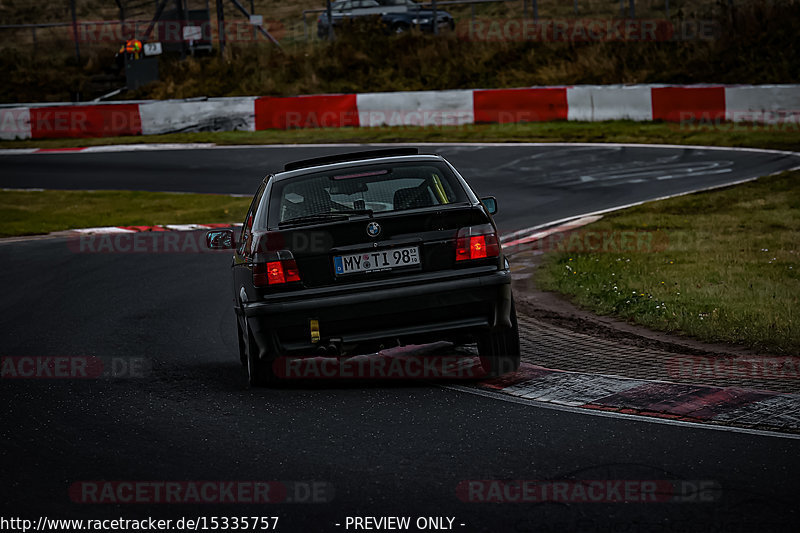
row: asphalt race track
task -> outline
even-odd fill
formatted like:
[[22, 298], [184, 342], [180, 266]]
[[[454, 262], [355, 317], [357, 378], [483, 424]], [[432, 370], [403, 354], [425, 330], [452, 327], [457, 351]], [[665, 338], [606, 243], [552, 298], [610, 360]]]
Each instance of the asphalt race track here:
[[[488, 146], [431, 145], [422, 147], [422, 151], [440, 152], [452, 162], [480, 194], [497, 196], [500, 209], [498, 221], [504, 231], [516, 230], [568, 216], [759, 176], [800, 165], [800, 157], [777, 153], [732, 150], [588, 145], [514, 145]], [[212, 193], [253, 194], [264, 176], [282, 169], [285, 162], [354, 150], [354, 146], [291, 147], [284, 146], [220, 148], [203, 150], [144, 151], [13, 155], [0, 155], [0, 188], [87, 189], [121, 189]], [[371, 145], [364, 149], [381, 147], [386, 145]]]
[[[303, 385], [280, 389], [246, 390], [238, 360], [226, 254], [93, 254], [73, 252], [62, 238], [0, 244], [4, 289], [0, 336], [3, 356], [92, 356], [145, 362], [144, 376], [121, 379], [2, 379], [1, 458], [2, 516], [65, 518], [280, 516], [277, 531], [344, 531], [347, 516], [454, 516], [454, 531], [795, 531], [800, 515], [796, 501], [800, 488], [800, 440], [569, 412], [497, 400], [418, 382]], [[772, 173], [800, 165], [800, 157], [744, 151], [586, 146], [436, 147], [456, 165], [480, 193], [498, 196], [500, 228], [510, 231], [577, 214]], [[262, 176], [289, 161], [348, 149], [266, 147], [221, 149], [0, 156], [0, 188], [133, 189], [252, 194]], [[328, 491], [316, 503], [305, 503], [303, 485], [288, 494], [290, 504], [76, 504], [68, 489], [76, 482], [97, 481], [245, 481], [322, 482]], [[636, 503], [470, 503], [459, 500], [456, 488], [464, 480], [669, 480], [684, 487], [715, 486], [713, 493], [686, 493], [682, 502]]]

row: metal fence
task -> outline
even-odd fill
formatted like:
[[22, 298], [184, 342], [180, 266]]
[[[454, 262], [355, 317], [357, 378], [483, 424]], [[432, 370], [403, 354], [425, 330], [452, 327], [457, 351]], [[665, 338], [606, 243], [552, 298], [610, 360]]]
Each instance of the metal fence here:
[[[512, 3], [517, 5], [521, 4], [520, 15], [525, 19], [540, 20], [541, 5], [548, 5], [551, 9], [554, 2], [550, 2], [539, 0], [443, 0], [434, 2], [420, 2], [417, 9], [426, 9], [437, 8], [441, 6], [462, 6], [466, 5], [470, 7], [470, 20], [474, 21], [476, 17], [476, 6], [497, 3]], [[652, 16], [657, 12], [666, 19], [671, 19], [678, 7], [686, 8], [688, 4], [696, 7], [703, 2], [688, 0], [663, 0], [663, 8], [654, 8], [654, 0], [619, 0], [618, 9], [613, 12], [613, 16], [629, 19], [637, 18], [639, 11], [644, 11]], [[723, 3], [731, 13], [736, 6], [751, 2], [774, 2], [783, 1], [794, 2], [798, 0], [721, 0], [709, 0], [705, 3], [709, 7], [717, 8]], [[313, 38], [312, 26], [313, 20], [309, 20], [309, 15], [313, 15], [326, 12], [326, 7], [302, 10], [303, 35], [306, 41]], [[598, 4], [587, 0], [572, 0], [572, 14], [577, 17], [583, 14]], [[562, 5], [570, 0], [561, 0]], [[637, 12], [637, 3], [640, 8]]]
[[[95, 32], [99, 26], [116, 27], [112, 32], [117, 37], [117, 41], [122, 42], [128, 38], [142, 38], [145, 30], [152, 21], [148, 19], [127, 19], [121, 11], [119, 20], [58, 22], [26, 24], [10, 24], [0, 25], [0, 39], [6, 45], [31, 44], [35, 52], [39, 46], [42, 36], [63, 40], [68, 39], [77, 45], [86, 41], [80, 37], [86, 35], [87, 28], [92, 28]], [[543, 0], [441, 0], [436, 2], [436, 7], [446, 8], [450, 6], [469, 7], [469, 19], [473, 21], [477, 18], [476, 7], [492, 4], [500, 4], [513, 5], [518, 17], [536, 21], [549, 14], [542, 12], [542, 6], [552, 9], [555, 2]], [[637, 18], [637, 6], [653, 17], [654, 11], [653, 0], [619, 0], [617, 16], [625, 18]], [[308, 41], [314, 38], [312, 27], [315, 20], [308, 16], [326, 12], [326, 7], [302, 10], [302, 39]], [[687, 4], [697, 6], [700, 2], [688, 2], [688, 0], [660, 0], [658, 4], [664, 3], [658, 9], [667, 20], [674, 16], [678, 7], [685, 8]], [[589, 9], [598, 5], [588, 0], [572, 0], [572, 14], [579, 16]], [[722, 0], [723, 4], [731, 12], [738, 6], [755, 0]], [[432, 2], [418, 3], [418, 9], [428, 9], [434, 7]], [[255, 40], [260, 28], [253, 27], [249, 29]], [[233, 0], [237, 8], [246, 12], [239, 0]], [[250, 14], [254, 12], [254, 0], [249, 0]], [[706, 4], [720, 6], [720, 2], [709, 0]], [[798, 0], [765, 0], [769, 2], [785, 1], [794, 3]], [[8, 34], [15, 31], [17, 35], [12, 38], [7, 38]], [[151, 0], [153, 6], [158, 7], [159, 0]], [[569, 0], [562, 0], [561, 7]], [[31, 35], [29, 39], [24, 37], [25, 34]], [[242, 25], [248, 22], [236, 21]], [[155, 35], [159, 35], [157, 25]], [[207, 7], [209, 2], [202, 1]]]

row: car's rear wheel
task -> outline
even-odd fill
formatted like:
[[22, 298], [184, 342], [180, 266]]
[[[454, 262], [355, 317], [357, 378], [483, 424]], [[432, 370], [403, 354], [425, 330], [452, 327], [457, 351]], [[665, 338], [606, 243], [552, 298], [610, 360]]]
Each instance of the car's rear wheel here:
[[246, 345], [241, 325], [239, 323], [237, 317], [237, 334], [238, 346], [241, 364], [246, 368], [248, 363]]
[[494, 377], [519, 370], [521, 356], [518, 323], [514, 304], [512, 300], [510, 315], [511, 327], [504, 327], [496, 328], [478, 338], [478, 349], [481, 366], [487, 376]]
[[242, 337], [244, 340], [244, 358], [246, 362], [245, 366], [249, 385], [253, 387], [259, 387], [274, 386], [278, 381], [273, 369], [274, 357], [269, 357], [259, 358], [259, 350], [252, 332], [250, 332], [245, 320], [245, 326]]

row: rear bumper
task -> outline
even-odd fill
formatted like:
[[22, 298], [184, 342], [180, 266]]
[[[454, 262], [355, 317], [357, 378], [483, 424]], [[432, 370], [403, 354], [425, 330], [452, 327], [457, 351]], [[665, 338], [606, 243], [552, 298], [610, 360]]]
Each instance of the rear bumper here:
[[360, 284], [355, 286], [305, 290], [300, 292], [271, 295], [259, 302], [245, 304], [242, 311], [260, 347], [273, 346], [283, 354], [306, 351], [314, 348], [310, 334], [310, 320], [318, 320], [322, 341], [333, 338], [341, 339], [344, 344], [400, 339], [404, 342], [422, 341], [427, 339], [448, 340], [473, 334], [477, 331], [497, 326], [510, 326], [509, 316], [511, 303], [510, 272], [506, 270], [480, 268], [456, 273], [419, 275], [407, 280], [399, 280], [390, 284]]

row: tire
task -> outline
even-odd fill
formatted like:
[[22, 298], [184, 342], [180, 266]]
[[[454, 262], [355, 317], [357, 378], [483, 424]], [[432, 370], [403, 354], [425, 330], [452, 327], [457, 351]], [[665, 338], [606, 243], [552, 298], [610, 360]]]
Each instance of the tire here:
[[246, 368], [248, 363], [247, 358], [247, 354], [245, 341], [241, 326], [237, 317], [237, 334], [238, 346], [240, 361], [243, 367]]
[[478, 349], [481, 366], [488, 377], [495, 377], [517, 371], [520, 365], [521, 356], [518, 325], [514, 303], [512, 299], [510, 317], [512, 326], [496, 328], [478, 338]]
[[398, 23], [400, 24], [395, 24], [392, 28], [392, 32], [395, 34], [400, 34], [404, 33], [409, 30], [409, 28], [406, 24]]
[[244, 346], [244, 352], [245, 368], [248, 380], [248, 384], [252, 387], [261, 387], [274, 386], [278, 383], [278, 379], [275, 374], [273, 368], [273, 364], [276, 358], [268, 356], [263, 358], [259, 358], [259, 349], [253, 335], [249, 330], [245, 320], [245, 328], [242, 337], [247, 342], [243, 342]]

